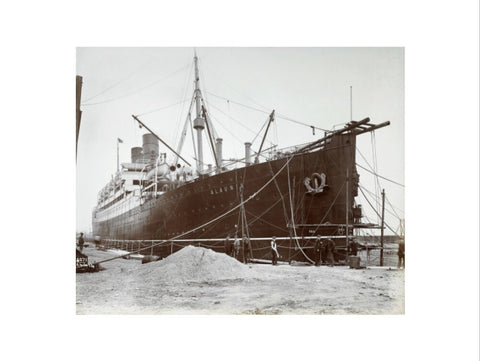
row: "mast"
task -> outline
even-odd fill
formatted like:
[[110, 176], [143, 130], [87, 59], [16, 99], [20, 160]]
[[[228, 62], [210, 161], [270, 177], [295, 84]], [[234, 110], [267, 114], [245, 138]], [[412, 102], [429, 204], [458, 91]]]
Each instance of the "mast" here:
[[259, 159], [259, 156], [262, 150], [264, 142], [266, 138], [270, 125], [274, 120], [274, 118], [275, 110], [273, 110], [269, 117], [269, 118], [266, 130], [262, 139], [262, 141], [259, 150], [255, 159], [255, 163], [258, 163]]
[[202, 136], [202, 132], [205, 127], [205, 121], [202, 117], [201, 97], [201, 93], [199, 87], [199, 82], [198, 59], [195, 51], [194, 59], [195, 73], [195, 89], [194, 94], [196, 109], [196, 117], [194, 121], [194, 127], [197, 131], [197, 144], [198, 148], [197, 161], [197, 170], [200, 174], [203, 170], [203, 153]]

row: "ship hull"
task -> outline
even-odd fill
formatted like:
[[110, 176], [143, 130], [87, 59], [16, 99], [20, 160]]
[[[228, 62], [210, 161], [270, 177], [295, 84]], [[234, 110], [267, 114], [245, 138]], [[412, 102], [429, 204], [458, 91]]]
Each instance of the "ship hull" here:
[[[358, 185], [358, 177], [355, 167], [355, 135], [343, 134], [335, 137], [322, 149], [307, 153], [290, 155], [277, 159], [201, 178], [157, 196], [144, 195], [139, 204], [130, 209], [126, 204], [93, 213], [93, 234], [102, 238], [121, 242], [134, 241], [185, 239], [215, 239], [202, 245], [221, 251], [228, 250], [218, 240], [242, 235], [242, 217], [249, 230], [243, 227], [243, 231], [253, 238], [287, 237], [278, 242], [282, 259], [308, 260], [312, 254], [312, 240], [301, 238], [308, 236], [338, 236], [341, 229], [337, 225], [346, 224], [346, 212], [349, 211], [349, 219], [353, 221], [352, 209]], [[269, 241], [252, 241], [252, 258], [270, 258]], [[313, 187], [315, 175], [325, 174], [325, 185], [320, 193], [309, 192], [305, 183], [308, 177]], [[155, 246], [155, 253], [163, 256], [186, 244], [179, 245], [167, 244]], [[291, 240], [293, 236], [299, 237], [300, 241]], [[347, 189], [346, 174], [350, 175]], [[239, 208], [242, 199], [247, 202]], [[306, 254], [299, 249], [307, 249]]]

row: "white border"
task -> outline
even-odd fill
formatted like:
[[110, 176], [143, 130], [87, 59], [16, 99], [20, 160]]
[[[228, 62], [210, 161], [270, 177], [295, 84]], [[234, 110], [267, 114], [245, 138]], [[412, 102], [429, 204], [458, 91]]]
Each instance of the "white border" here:
[[[20, 359], [126, 359], [146, 357], [180, 359], [218, 359], [328, 357], [363, 360], [405, 359], [411, 355], [413, 359], [478, 360], [478, 354], [478, 68], [478, 3], [474, 1], [418, 1], [412, 2], [398, 1], [262, 2], [190, 1], [177, 3], [85, 1], [70, 4], [47, 1], [10, 5], [2, 12], [6, 19], [0, 26], [6, 36], [2, 58], [2, 85], [3, 113], [2, 150], [7, 166], [2, 181], [5, 220], [2, 304], [5, 352]], [[75, 46], [160, 46], [228, 45], [290, 46], [406, 46], [406, 194], [407, 233], [410, 240], [407, 276], [407, 307], [405, 316], [233, 317], [111, 317], [75, 316], [75, 275], [69, 272], [74, 257], [68, 258], [75, 227], [75, 200], [74, 127], [73, 123]]]

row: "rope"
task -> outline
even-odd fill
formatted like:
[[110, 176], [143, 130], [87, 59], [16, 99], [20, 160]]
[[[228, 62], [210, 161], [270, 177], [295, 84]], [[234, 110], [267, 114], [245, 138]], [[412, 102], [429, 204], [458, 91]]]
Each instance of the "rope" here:
[[[266, 114], [270, 114], [271, 112], [270, 111], [266, 111], [247, 105], [228, 99], [212, 93], [210, 92], [206, 92], [209, 94], [213, 96], [230, 102], [243, 107], [256, 111]], [[301, 122], [288, 117], [284, 116], [277, 112], [277, 116], [275, 117], [280, 118], [286, 120], [311, 128], [317, 129], [323, 131], [328, 131], [325, 129], [321, 128]]]
[[[186, 98], [187, 94], [188, 92], [189, 94], [189, 79], [191, 79], [194, 65], [194, 64], [193, 60], [190, 65], [190, 69], [188, 73], [186, 71], [185, 73], [183, 92], [181, 99], [182, 99]], [[183, 114], [184, 108], [180, 106], [177, 116], [177, 120], [178, 118], [177, 124], [181, 122], [183, 120], [182, 119], [186, 119], [186, 118], [191, 111], [192, 106], [194, 101], [194, 93], [192, 93], [190, 104], [186, 115], [185, 113], [185, 118], [184, 118]], [[179, 144], [180, 138], [181, 140], [183, 128], [179, 127], [178, 128], [173, 128], [175, 137], [175, 143], [173, 144]]]
[[144, 67], [151, 63], [153, 59], [151, 59], [145, 63], [141, 66], [132, 71], [129, 75], [103, 90], [95, 95], [83, 100], [84, 104], [85, 103], [105, 93], [109, 90], [114, 88], [123, 82], [127, 80], [133, 76], [131, 75], [133, 75], [140, 70], [144, 69]]
[[158, 111], [166, 109], [172, 107], [176, 105], [182, 104], [189, 100], [190, 100], [190, 98], [186, 98], [180, 101], [163, 107], [154, 109], [150, 111], [143, 113], [137, 114], [138, 117], [153, 113]]
[[[376, 146], [375, 145], [375, 134], [376, 133], [372, 132], [370, 134], [372, 150], [373, 166], [373, 170], [376, 174], [378, 173], [377, 168]], [[375, 176], [374, 180], [375, 188], [375, 194], [379, 196], [380, 192], [381, 187], [379, 181], [379, 177]], [[377, 197], [375, 199], [377, 207], [377, 214], [379, 214], [381, 209], [381, 204], [380, 199], [381, 198]]]
[[260, 104], [250, 97], [232, 86], [228, 83], [217, 73], [210, 68], [207, 64], [202, 62], [202, 68], [206, 68], [207, 69], [225, 84], [229, 87], [235, 91], [240, 95], [250, 100], [257, 105], [267, 110], [271, 109], [267, 107], [266, 107], [261, 104]]
[[356, 164], [357, 166], [376, 176], [390, 182], [398, 185], [402, 187], [404, 187], [406, 186], [397, 182], [382, 176], [364, 167], [357, 163]]
[[[274, 181], [277, 190], [280, 196], [282, 203], [283, 208], [284, 216], [286, 223], [288, 223], [288, 216], [285, 204], [285, 201], [282, 193], [276, 180]], [[270, 170], [273, 176], [273, 169], [271, 163], [272, 162], [267, 163], [269, 164]]]
[[[322, 224], [326, 218], [341, 192], [341, 189], [342, 191], [344, 184], [345, 186], [346, 181], [344, 181], [336, 195], [334, 199], [330, 205], [324, 216], [320, 222], [320, 224]], [[318, 225], [316, 229], [315, 229], [313, 234], [315, 234], [317, 231], [319, 227]]]
[[290, 177], [289, 170], [289, 166], [287, 166], [287, 173], [288, 181], [289, 195], [290, 205], [291, 217], [291, 221], [294, 235], [297, 246], [301, 252], [305, 257], [305, 258], [312, 263], [316, 263], [313, 261], [305, 254], [298, 241], [298, 237], [297, 237], [295, 224], [294, 219], [293, 208], [291, 194]]
[[251, 129], [249, 128], [240, 121], [232, 117], [223, 111], [219, 108], [215, 106], [214, 106], [210, 101], [209, 106], [214, 108], [240, 125], [253, 134], [255, 134], [255, 132]]
[[395, 208], [386, 195], [385, 194], [385, 198], [395, 214], [398, 219], [402, 219], [403, 218], [399, 216], [395, 209]]
[[[232, 132], [220, 122], [216, 121], [215, 117], [211, 114], [210, 113], [210, 117], [214, 120], [215, 120], [217, 124], [221, 126], [222, 129], [226, 131], [237, 141], [242, 145], [245, 143]], [[211, 107], [216, 108], [216, 107], [211, 104], [210, 105]]]
[[270, 119], [268, 118], [264, 123], [260, 129], [257, 133], [254, 138], [251, 142], [251, 144], [254, 144], [255, 141], [261, 133], [264, 128], [265, 128], [268, 123], [269, 123]]
[[[370, 191], [361, 184], [359, 184], [365, 191], [373, 197], [378, 197], [374, 193]], [[386, 208], [384, 209], [391, 215], [398, 218], [399, 220], [402, 219], [402, 218], [397, 215], [399, 214], [393, 213], [388, 209]], [[386, 198], [388, 202], [394, 211], [393, 206], [390, 202], [389, 202], [387, 198]]]
[[[363, 191], [363, 187], [359, 187], [360, 190], [364, 196], [364, 197], [377, 215], [381, 220], [381, 216], [373, 206], [368, 199]], [[384, 220], [384, 224], [388, 227], [387, 228], [391, 230], [393, 234], [395, 234], [397, 237], [398, 235]]]
[[122, 95], [117, 97], [98, 102], [94, 103], [84, 103], [80, 105], [84, 106], [89, 106], [102, 104], [114, 101], [140, 92], [163, 81], [177, 73], [184, 70], [190, 64], [186, 64], [188, 65], [183, 67], [164, 77], [141, 88], [131, 92]]

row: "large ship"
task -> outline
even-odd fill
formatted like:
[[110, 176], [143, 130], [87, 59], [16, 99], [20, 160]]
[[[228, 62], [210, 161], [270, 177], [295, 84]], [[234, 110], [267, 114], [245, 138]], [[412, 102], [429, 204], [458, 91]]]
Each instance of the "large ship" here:
[[[317, 141], [282, 149], [262, 149], [271, 124], [275, 119], [275, 110], [269, 115], [261, 144], [255, 153], [250, 143], [245, 143], [245, 157], [234, 161], [224, 160], [222, 153], [222, 140], [215, 131], [199, 86], [198, 62], [195, 54], [195, 88], [180, 142], [175, 150], [168, 145], [137, 116], [132, 116], [147, 133], [143, 135], [143, 146], [131, 148], [131, 160], [122, 164], [116, 174], [98, 194], [98, 202], [92, 213], [93, 234], [104, 243], [163, 257], [189, 244], [197, 245], [228, 252], [227, 239], [241, 238], [250, 240], [249, 259], [270, 259], [270, 238], [276, 237], [281, 260], [311, 261], [313, 257], [313, 242], [317, 237], [334, 239], [338, 249], [346, 249], [355, 228], [375, 227], [375, 225], [362, 223], [362, 208], [354, 202], [358, 192], [359, 176], [356, 167], [356, 136], [384, 127], [390, 123], [371, 124], [369, 118], [349, 122], [341, 129], [325, 132]], [[196, 169], [182, 156], [181, 151], [189, 124], [196, 130]], [[215, 164], [206, 166], [203, 160], [203, 139], [212, 152]], [[159, 151], [160, 142], [174, 154], [174, 162], [167, 162], [167, 154]]]

